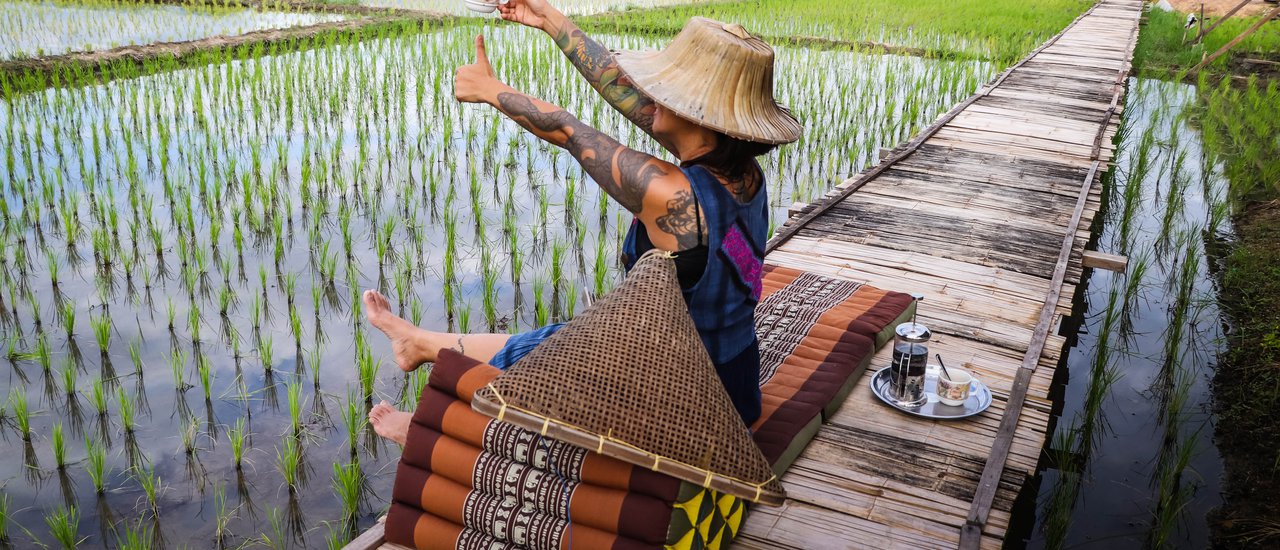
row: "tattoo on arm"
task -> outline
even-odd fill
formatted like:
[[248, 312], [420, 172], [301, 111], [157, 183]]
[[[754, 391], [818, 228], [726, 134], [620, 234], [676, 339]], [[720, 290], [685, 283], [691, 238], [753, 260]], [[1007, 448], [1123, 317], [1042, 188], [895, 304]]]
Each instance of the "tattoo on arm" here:
[[613, 107], [647, 133], [652, 133], [654, 103], [633, 86], [629, 79], [624, 76], [616, 61], [614, 54], [574, 25], [566, 21], [565, 25], [556, 31], [554, 38], [556, 43], [565, 55], [598, 93]]
[[632, 213], [638, 213], [643, 209], [645, 196], [652, 181], [669, 173], [658, 159], [626, 147], [613, 138], [583, 123], [562, 109], [547, 104], [548, 110], [544, 111], [527, 95], [515, 92], [503, 92], [498, 95], [498, 107], [515, 121], [550, 143], [567, 149], [576, 158], [591, 177], [611, 196]]
[[666, 214], [657, 217], [655, 221], [656, 225], [660, 230], [669, 234], [676, 238], [678, 250], [688, 250], [701, 244], [702, 236], [700, 231], [699, 224], [702, 220], [691, 190], [681, 190], [676, 193], [674, 198], [670, 199], [666, 205]]

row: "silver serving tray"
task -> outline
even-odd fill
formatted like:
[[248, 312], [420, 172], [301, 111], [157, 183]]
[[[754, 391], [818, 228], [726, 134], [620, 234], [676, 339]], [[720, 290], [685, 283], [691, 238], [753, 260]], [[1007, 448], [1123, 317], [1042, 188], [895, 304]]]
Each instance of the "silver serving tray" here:
[[903, 407], [898, 405], [897, 400], [890, 396], [890, 367], [882, 368], [873, 374], [870, 385], [872, 392], [882, 401], [894, 408], [909, 414], [922, 417], [943, 420], [964, 418], [978, 414], [987, 409], [992, 404], [992, 395], [988, 387], [976, 378], [971, 383], [969, 398], [962, 405], [954, 406], [941, 403], [936, 393], [937, 380], [940, 367], [934, 364], [929, 364], [926, 369], [925, 388], [926, 401], [922, 404], [914, 407]]

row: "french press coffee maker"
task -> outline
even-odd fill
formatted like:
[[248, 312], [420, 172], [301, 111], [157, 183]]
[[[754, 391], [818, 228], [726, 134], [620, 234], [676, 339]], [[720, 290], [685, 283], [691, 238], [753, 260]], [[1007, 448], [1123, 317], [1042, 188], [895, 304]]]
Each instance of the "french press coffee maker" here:
[[924, 391], [926, 370], [928, 359], [928, 342], [932, 336], [930, 330], [916, 321], [919, 305], [923, 298], [923, 294], [912, 294], [916, 308], [911, 322], [901, 324], [896, 327], [890, 374], [890, 397], [896, 401], [896, 405], [902, 408], [913, 408], [924, 404], [927, 398]]

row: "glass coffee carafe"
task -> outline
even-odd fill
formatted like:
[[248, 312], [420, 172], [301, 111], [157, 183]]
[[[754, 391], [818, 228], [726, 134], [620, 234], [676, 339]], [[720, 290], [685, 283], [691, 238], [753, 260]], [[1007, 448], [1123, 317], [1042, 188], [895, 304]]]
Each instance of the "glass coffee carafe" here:
[[[914, 314], [911, 322], [901, 324], [896, 326], [890, 371], [890, 396], [896, 401], [899, 407], [910, 408], [924, 404], [926, 400], [924, 388], [926, 371], [928, 360], [928, 343], [931, 337], [931, 332], [926, 326], [917, 323]], [[917, 308], [922, 296], [915, 295]]]

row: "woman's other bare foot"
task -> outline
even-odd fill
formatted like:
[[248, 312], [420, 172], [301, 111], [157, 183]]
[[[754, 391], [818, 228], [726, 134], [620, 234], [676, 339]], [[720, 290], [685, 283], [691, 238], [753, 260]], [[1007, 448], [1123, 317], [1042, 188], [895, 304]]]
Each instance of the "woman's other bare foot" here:
[[405, 372], [413, 371], [425, 362], [435, 361], [437, 349], [430, 349], [430, 333], [397, 316], [391, 312], [388, 300], [375, 290], [365, 290], [362, 297], [366, 316], [371, 323], [385, 334], [391, 342], [397, 366]]
[[377, 434], [402, 446], [406, 444], [409, 427], [412, 417], [411, 413], [399, 411], [390, 406], [386, 401], [381, 401], [370, 410], [368, 417]]

